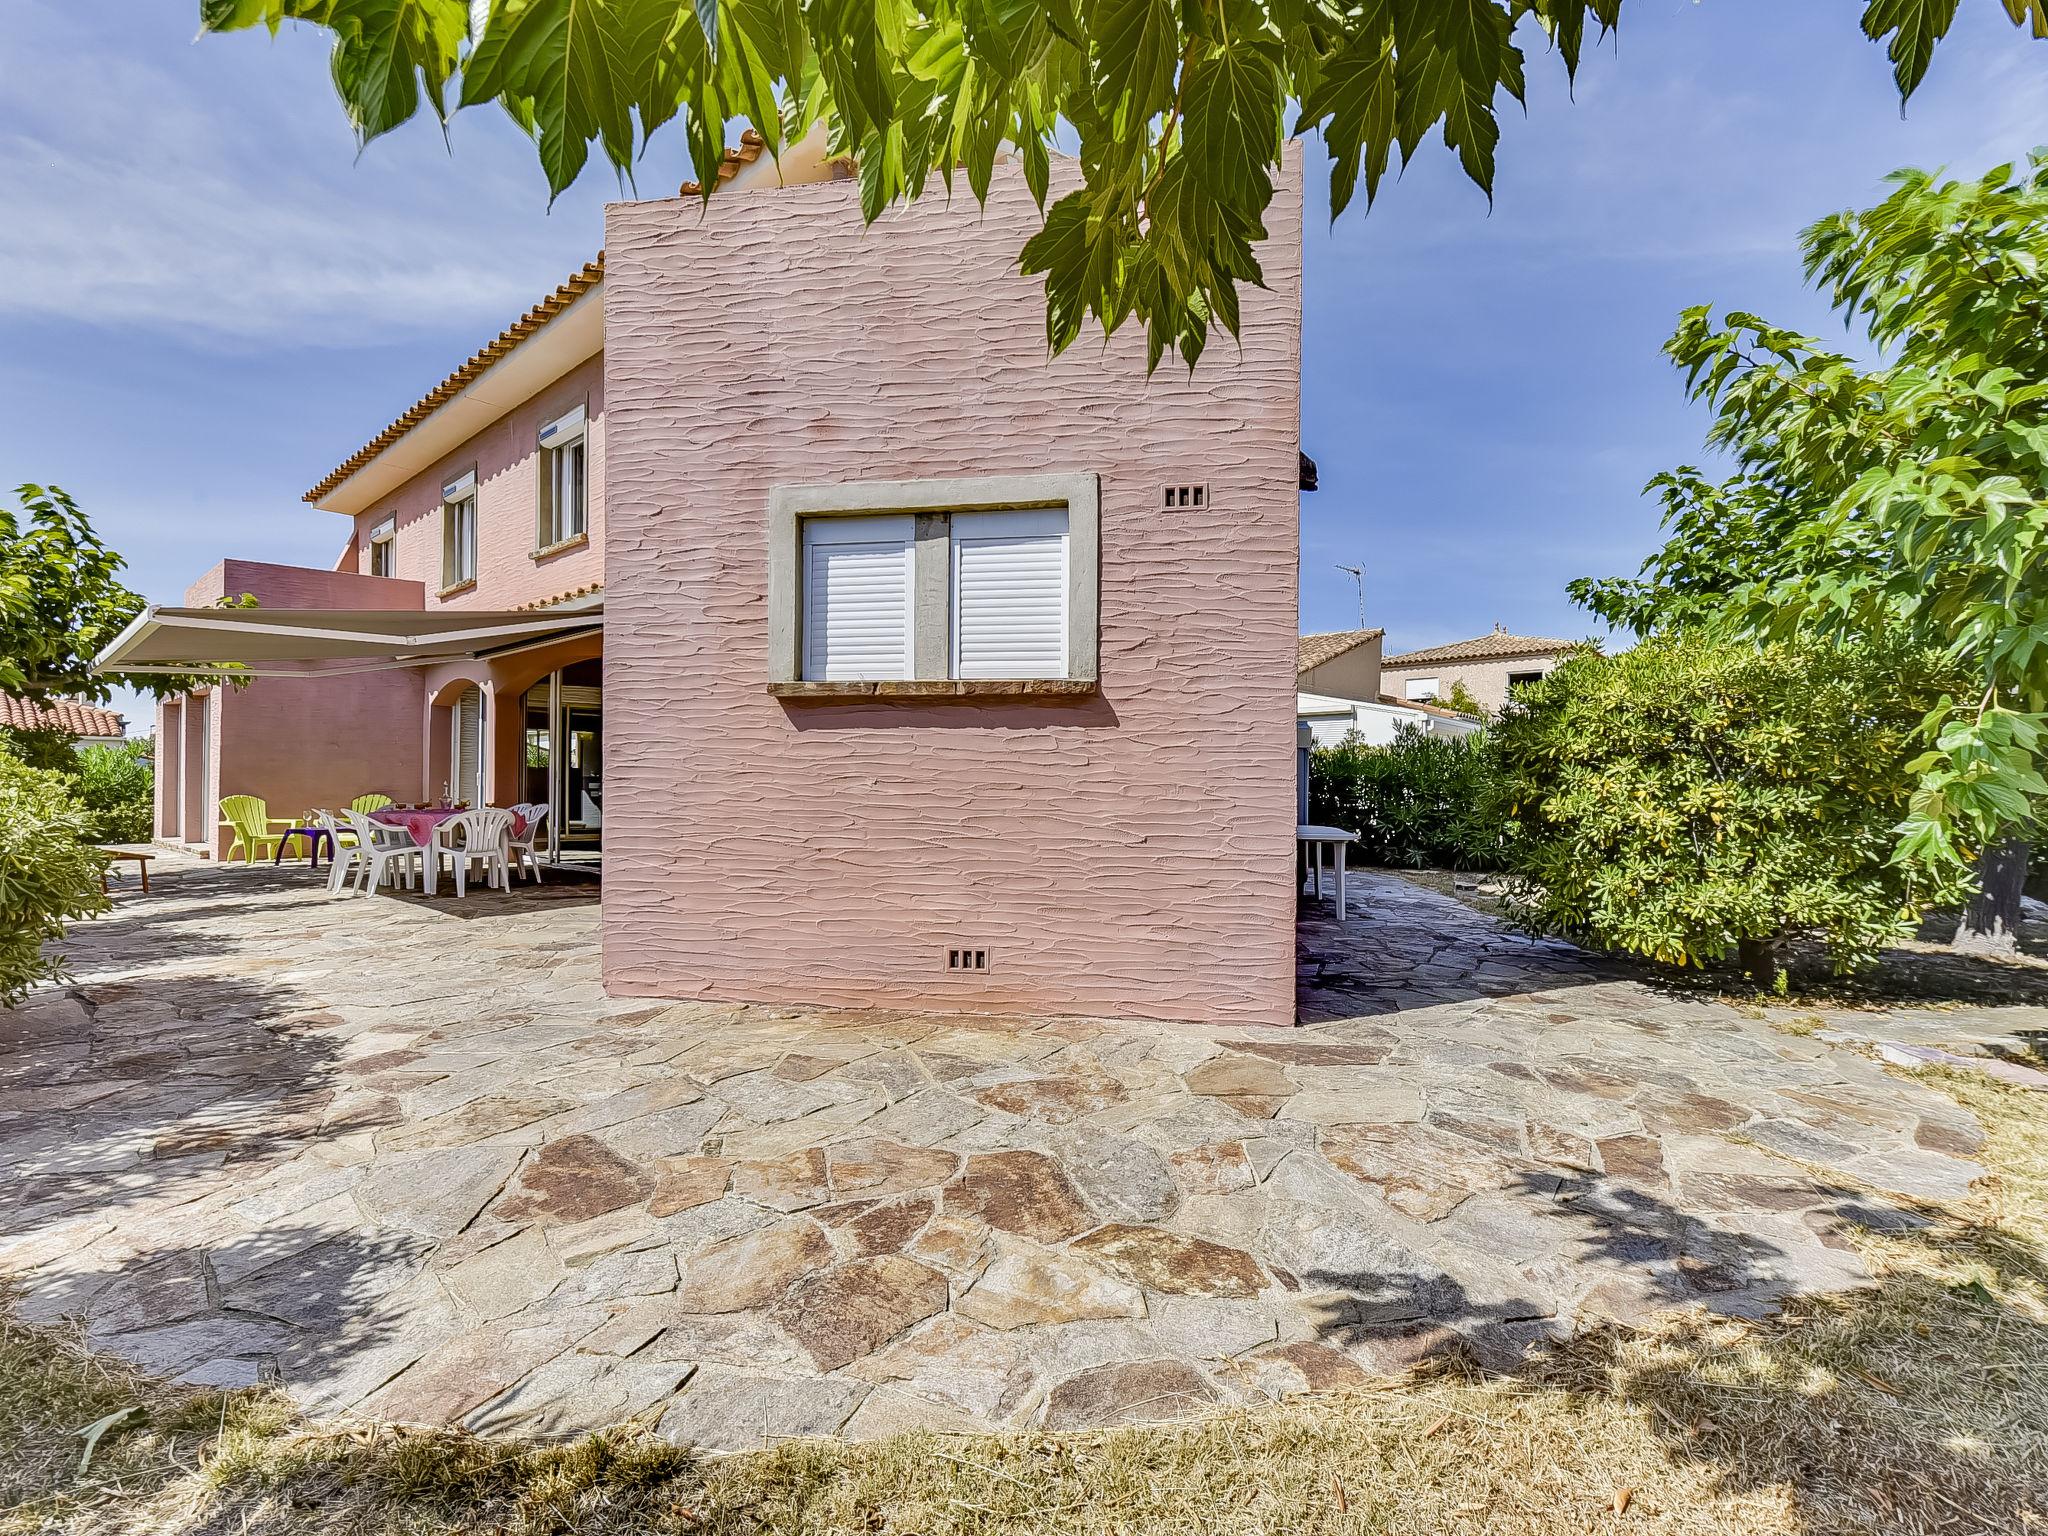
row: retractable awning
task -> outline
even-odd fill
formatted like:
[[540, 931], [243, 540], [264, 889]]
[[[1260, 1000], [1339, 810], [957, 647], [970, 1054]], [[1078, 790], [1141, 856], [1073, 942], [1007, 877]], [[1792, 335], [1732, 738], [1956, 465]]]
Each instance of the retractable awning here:
[[305, 677], [386, 670], [489, 657], [602, 630], [602, 606], [573, 609], [386, 611], [150, 607], [95, 659], [96, 672]]

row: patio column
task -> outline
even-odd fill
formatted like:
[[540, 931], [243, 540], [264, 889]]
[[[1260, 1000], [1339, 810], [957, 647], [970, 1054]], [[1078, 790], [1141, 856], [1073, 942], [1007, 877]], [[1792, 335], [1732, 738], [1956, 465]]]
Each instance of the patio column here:
[[183, 745], [183, 698], [165, 698], [158, 702], [155, 738], [153, 835], [157, 838], [174, 839], [181, 837], [181, 776]]

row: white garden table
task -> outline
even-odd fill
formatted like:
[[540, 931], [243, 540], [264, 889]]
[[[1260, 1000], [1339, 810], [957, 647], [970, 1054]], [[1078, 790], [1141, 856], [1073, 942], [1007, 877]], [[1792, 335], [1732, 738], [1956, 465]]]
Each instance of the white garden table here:
[[1336, 915], [1340, 925], [1349, 921], [1346, 894], [1346, 856], [1348, 845], [1357, 840], [1357, 834], [1340, 828], [1316, 825], [1297, 825], [1297, 844], [1308, 851], [1308, 861], [1313, 881], [1313, 892], [1316, 899], [1322, 899], [1325, 850], [1333, 846], [1335, 850]]

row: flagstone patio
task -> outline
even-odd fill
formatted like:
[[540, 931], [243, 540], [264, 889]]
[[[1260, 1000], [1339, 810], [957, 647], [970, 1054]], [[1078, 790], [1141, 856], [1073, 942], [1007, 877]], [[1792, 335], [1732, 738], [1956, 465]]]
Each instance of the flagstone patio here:
[[598, 987], [595, 890], [563, 884], [429, 905], [393, 898], [333, 901], [303, 872], [186, 865], [75, 936], [76, 984], [0, 1017], [0, 1273], [31, 1320], [78, 1317], [94, 1346], [190, 1382], [278, 1381], [312, 1412], [561, 1435], [643, 1414], [673, 1438], [729, 1449], [790, 1435], [1033, 1424], [1058, 1428], [1161, 1419], [1229, 1399], [1343, 1388], [1454, 1347], [1506, 1369], [1538, 1338], [1678, 1304], [1753, 1312], [1792, 1291], [1861, 1283], [1845, 1225], [1911, 1220], [1867, 1189], [1940, 1198], [1967, 1187], [1980, 1134], [1968, 1114], [1861, 1055], [1701, 999], [1665, 994], [1391, 876], [1353, 876], [1351, 925], [1304, 920], [1300, 1030], [1210, 1030], [1129, 1020], [852, 1013], [606, 999]]

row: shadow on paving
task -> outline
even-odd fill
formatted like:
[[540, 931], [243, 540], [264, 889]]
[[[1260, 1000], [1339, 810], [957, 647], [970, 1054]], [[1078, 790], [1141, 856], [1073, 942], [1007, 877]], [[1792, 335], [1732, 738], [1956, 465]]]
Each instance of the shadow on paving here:
[[[260, 1207], [235, 1218], [233, 1204], [201, 1198], [243, 1184], [260, 1204], [263, 1177], [319, 1140], [342, 1136], [375, 1122], [358, 1114], [335, 1115], [337, 1047], [324, 1028], [335, 1021], [290, 985], [236, 977], [164, 975], [155, 979], [83, 984], [37, 992], [18, 1009], [0, 1011], [0, 1162], [11, 1175], [0, 1183], [0, 1273], [16, 1276], [23, 1288], [21, 1315], [30, 1322], [82, 1316], [94, 1341], [121, 1334], [120, 1354], [170, 1375], [223, 1353], [219, 1341], [235, 1329], [219, 1317], [224, 1274], [207, 1264], [206, 1254], [236, 1273], [286, 1263], [312, 1241]], [[366, 1252], [359, 1263], [337, 1252], [325, 1262], [352, 1273], [384, 1255]], [[150, 1232], [157, 1248], [134, 1253], [125, 1234]]]

